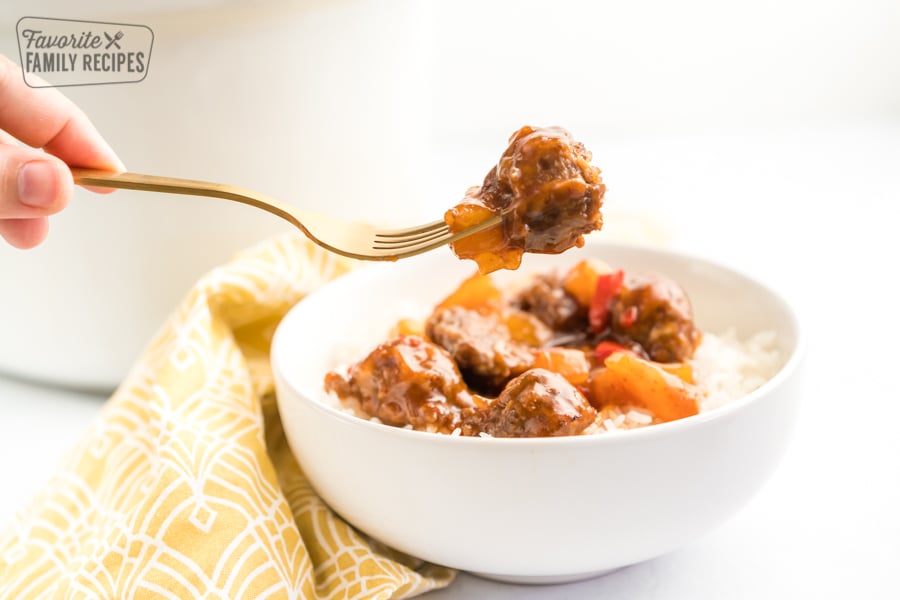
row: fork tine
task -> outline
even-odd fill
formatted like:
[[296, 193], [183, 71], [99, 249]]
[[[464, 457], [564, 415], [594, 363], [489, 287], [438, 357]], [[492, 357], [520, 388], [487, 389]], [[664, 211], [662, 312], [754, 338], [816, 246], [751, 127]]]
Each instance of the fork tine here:
[[454, 239], [454, 234], [448, 231], [436, 236], [415, 242], [396, 245], [382, 245], [378, 242], [374, 243], [372, 248], [375, 252], [401, 256], [410, 256], [443, 246]]
[[471, 227], [461, 232], [453, 233], [446, 227], [438, 233], [421, 237], [417, 240], [395, 245], [385, 244], [380, 240], [373, 240], [372, 251], [383, 257], [388, 257], [393, 259], [417, 255], [439, 247], [497, 224], [502, 220], [500, 216], [495, 216], [479, 224]]
[[421, 234], [421, 235], [402, 238], [377, 239], [373, 240], [373, 247], [377, 249], [401, 249], [436, 240], [450, 234], [449, 228], [445, 227]]
[[383, 230], [375, 232], [376, 238], [401, 238], [413, 236], [417, 236], [421, 234], [428, 233], [438, 230], [444, 230], [447, 226], [445, 221], [441, 220], [414, 227], [395, 230]]

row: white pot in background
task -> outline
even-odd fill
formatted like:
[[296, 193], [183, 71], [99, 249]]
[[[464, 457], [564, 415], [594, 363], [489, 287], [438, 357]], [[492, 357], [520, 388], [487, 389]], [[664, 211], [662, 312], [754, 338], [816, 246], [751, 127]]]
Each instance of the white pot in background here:
[[[422, 4], [409, 0], [382, 2], [367, 0], [244, 3], [232, 2], [157, 2], [143, 13], [105, 6], [43, 1], [6, 5], [0, 11], [0, 51], [19, 62], [14, 23], [23, 15], [121, 22], [149, 26], [156, 34], [147, 78], [139, 83], [64, 88], [64, 92], [84, 109], [132, 171], [234, 183], [307, 208], [395, 223], [434, 219], [433, 209], [416, 202], [428, 104]], [[22, 252], [0, 243], [0, 372], [70, 386], [107, 389], [115, 386], [192, 284], [210, 268], [227, 260], [236, 251], [290, 227], [276, 217], [248, 207], [218, 200], [123, 191], [101, 196], [78, 189], [69, 208], [51, 220], [50, 239], [39, 248]]]

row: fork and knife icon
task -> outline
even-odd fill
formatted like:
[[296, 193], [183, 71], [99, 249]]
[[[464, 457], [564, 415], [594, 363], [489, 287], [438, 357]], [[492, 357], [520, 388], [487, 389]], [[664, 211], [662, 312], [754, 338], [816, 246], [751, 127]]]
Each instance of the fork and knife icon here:
[[118, 41], [122, 39], [124, 35], [123, 31], [119, 30], [114, 36], [110, 36], [108, 33], [104, 32], [104, 36], [106, 37], [108, 43], [106, 44], [105, 49], [110, 49], [114, 44], [117, 49], [121, 49], [121, 46], [119, 46]]

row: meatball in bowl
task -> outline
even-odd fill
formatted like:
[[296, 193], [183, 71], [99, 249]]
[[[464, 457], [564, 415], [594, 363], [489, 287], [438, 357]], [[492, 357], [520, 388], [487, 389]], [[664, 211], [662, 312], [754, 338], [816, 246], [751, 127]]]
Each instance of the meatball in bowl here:
[[518, 270], [483, 275], [448, 253], [435, 252], [395, 263], [364, 267], [329, 284], [294, 307], [278, 327], [271, 351], [280, 411], [289, 444], [314, 488], [338, 514], [362, 531], [392, 547], [428, 561], [502, 580], [541, 583], [585, 578], [658, 556], [688, 543], [726, 521], [747, 503], [777, 467], [790, 439], [798, 403], [803, 335], [791, 305], [762, 282], [701, 258], [654, 249], [593, 242], [560, 255], [529, 255]]

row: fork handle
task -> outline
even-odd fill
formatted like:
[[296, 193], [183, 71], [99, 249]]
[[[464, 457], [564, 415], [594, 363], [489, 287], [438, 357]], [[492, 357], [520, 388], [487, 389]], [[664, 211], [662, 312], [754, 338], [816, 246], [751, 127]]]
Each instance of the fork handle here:
[[283, 218], [303, 231], [306, 235], [313, 237], [308, 228], [294, 216], [296, 209], [287, 204], [254, 191], [226, 184], [127, 172], [117, 172], [80, 168], [71, 168], [74, 182], [79, 185], [106, 188], [126, 189], [219, 198], [238, 202], [259, 208]]

